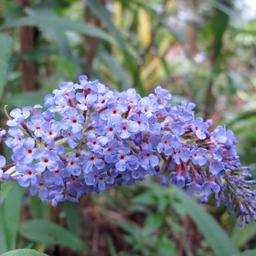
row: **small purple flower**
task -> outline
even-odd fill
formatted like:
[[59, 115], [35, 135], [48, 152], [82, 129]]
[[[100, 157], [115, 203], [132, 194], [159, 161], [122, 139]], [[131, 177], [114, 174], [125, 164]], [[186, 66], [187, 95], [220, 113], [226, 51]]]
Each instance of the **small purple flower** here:
[[126, 147], [123, 147], [118, 151], [115, 165], [117, 171], [120, 172], [124, 172], [126, 169], [129, 162], [130, 156], [129, 157], [130, 149]]
[[88, 108], [88, 104], [86, 99], [84, 93], [77, 93], [76, 95], [76, 99], [79, 103], [78, 102], [77, 107], [79, 110], [86, 111]]
[[101, 118], [103, 120], [112, 120], [112, 122], [114, 122], [118, 121], [122, 118], [122, 114], [126, 113], [127, 109], [127, 106], [123, 104], [122, 104], [114, 103], [116, 104], [112, 104], [102, 113]]
[[198, 118], [192, 122], [191, 127], [192, 130], [199, 139], [202, 140], [206, 138], [208, 132], [207, 131], [208, 126], [207, 125], [203, 120], [202, 118]]
[[155, 111], [154, 107], [152, 105], [149, 97], [145, 97], [143, 98], [139, 101], [138, 108], [141, 112], [142, 113], [146, 115], [148, 117], [152, 116]]
[[108, 142], [108, 138], [104, 136], [96, 136], [96, 135], [92, 133], [88, 133], [87, 138], [87, 145], [90, 150], [94, 152], [100, 151], [104, 145], [105, 146]]
[[202, 166], [206, 164], [208, 161], [207, 154], [207, 150], [203, 148], [193, 148], [191, 152], [192, 160], [192, 162], [196, 165]]
[[160, 143], [157, 145], [157, 149], [159, 153], [163, 153], [167, 156], [170, 156], [173, 152], [173, 148], [179, 146], [179, 144], [176, 137], [170, 134], [167, 134], [163, 136]]
[[35, 136], [38, 137], [42, 137], [42, 136], [44, 133], [44, 129], [46, 129], [48, 125], [45, 121], [45, 119], [39, 114], [35, 114], [37, 115], [33, 115], [30, 122], [29, 121], [27, 125], [30, 130], [33, 131]]
[[217, 194], [219, 193], [221, 189], [219, 185], [216, 182], [212, 181], [206, 181], [202, 186], [202, 190], [204, 194], [204, 195], [201, 200], [202, 202], [206, 202], [208, 201], [208, 197], [213, 193]]
[[77, 146], [79, 141], [83, 138], [82, 132], [76, 133], [74, 134], [71, 129], [72, 128], [65, 130], [62, 132], [62, 136], [67, 139], [68, 146], [73, 149]]
[[73, 133], [77, 133], [81, 131], [82, 131], [83, 127], [82, 123], [84, 122], [84, 117], [78, 113], [75, 109], [71, 109], [67, 111], [66, 110], [64, 117], [66, 124], [69, 127], [71, 127]]
[[58, 160], [56, 156], [52, 152], [48, 151], [46, 151], [42, 150], [41, 152], [39, 151], [37, 155], [35, 157], [38, 161], [36, 165], [36, 168], [39, 173], [41, 173], [47, 169], [53, 169], [57, 168], [58, 165], [57, 160]]
[[0, 155], [0, 169], [6, 165], [6, 160], [4, 156]]
[[23, 146], [25, 139], [24, 134], [19, 128], [13, 127], [8, 130], [8, 136], [5, 142], [8, 147], [11, 148], [15, 149]]
[[170, 103], [172, 99], [172, 97], [168, 90], [164, 89], [160, 86], [158, 86], [155, 88], [155, 92], [158, 102], [159, 102], [165, 106], [168, 106]]
[[209, 170], [209, 172], [213, 174], [213, 175], [217, 175], [220, 174], [221, 171], [223, 171], [224, 167], [222, 162], [216, 160], [212, 160], [210, 163]]
[[23, 147], [16, 150], [13, 155], [13, 159], [19, 160], [23, 160], [21, 161], [25, 164], [33, 163], [32, 162], [34, 159], [35, 155], [37, 151], [37, 150], [35, 147], [35, 140], [31, 138], [27, 138], [24, 142]]
[[137, 128], [136, 130], [138, 130], [140, 132], [144, 132], [148, 130], [149, 128], [148, 119], [146, 115], [144, 114], [139, 114], [141, 115], [135, 114], [134, 113], [131, 117], [131, 120], [135, 121], [134, 125], [138, 127]]
[[0, 130], [0, 142], [2, 138], [7, 134], [6, 130]]
[[87, 174], [94, 170], [96, 168], [98, 170], [104, 169], [105, 165], [105, 162], [101, 159], [99, 155], [88, 152], [89, 153], [85, 153], [81, 158], [82, 163], [83, 161], [83, 170], [84, 174]]
[[224, 143], [223, 144], [227, 142], [227, 136], [226, 129], [222, 126], [218, 126], [211, 135], [211, 137], [210, 138], [212, 142], [216, 144], [220, 143]]
[[109, 142], [106, 146], [103, 151], [104, 159], [105, 162], [109, 164], [113, 163], [117, 161], [117, 157], [118, 153], [117, 149], [119, 146], [117, 141], [113, 140]]
[[72, 154], [71, 156], [70, 154], [70, 159], [68, 159], [66, 168], [71, 175], [78, 176], [81, 174], [82, 169], [77, 158], [76, 158], [74, 154]]
[[139, 160], [140, 166], [146, 170], [157, 167], [159, 165], [160, 161], [160, 160], [153, 152], [149, 151], [142, 151], [144, 152], [140, 152], [139, 156]]
[[176, 147], [173, 153], [173, 158], [176, 164], [180, 164], [181, 162], [181, 161], [185, 163], [190, 159], [190, 151], [184, 147], [178, 147], [177, 149]]
[[52, 125], [48, 124], [50, 125], [43, 130], [42, 138], [45, 142], [49, 144], [53, 143], [55, 139], [59, 136], [60, 132], [60, 128], [61, 128], [59, 124], [57, 123], [53, 123]]
[[13, 126], [17, 126], [25, 120], [30, 116], [30, 110], [29, 112], [30, 108], [28, 107], [26, 107], [22, 109], [15, 108], [17, 109], [13, 109], [10, 113], [10, 116], [14, 119], [7, 121], [7, 125], [13, 127]]
[[122, 122], [117, 124], [117, 132], [120, 138], [123, 139], [128, 139], [133, 133], [137, 133], [138, 131], [138, 127], [136, 123], [137, 122], [124, 120]]
[[25, 165], [19, 165], [17, 172], [18, 171], [22, 173], [19, 177], [18, 175], [17, 180], [21, 187], [27, 187], [36, 185], [36, 184], [38, 180], [35, 169], [35, 166], [32, 164], [27, 164]]
[[48, 109], [53, 112], [62, 114], [63, 113], [69, 109], [70, 107], [69, 108], [68, 97], [65, 95], [59, 94], [59, 95], [57, 94], [54, 98], [54, 105], [53, 105]]

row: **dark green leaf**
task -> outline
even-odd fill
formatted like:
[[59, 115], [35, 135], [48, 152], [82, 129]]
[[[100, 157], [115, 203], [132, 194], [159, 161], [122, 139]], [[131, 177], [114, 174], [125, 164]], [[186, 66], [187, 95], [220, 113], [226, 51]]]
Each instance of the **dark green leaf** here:
[[42, 253], [39, 252], [31, 249], [19, 249], [17, 250], [13, 250], [5, 253], [1, 256], [47, 256], [46, 254]]
[[31, 92], [26, 92], [18, 94], [13, 95], [9, 95], [5, 100], [5, 104], [16, 107], [23, 107], [29, 105], [42, 104], [43, 102], [44, 97], [46, 94], [46, 92], [44, 91], [35, 91]]
[[72, 248], [76, 250], [82, 251], [86, 250], [86, 246], [85, 245], [80, 239], [80, 238], [64, 228], [48, 221], [44, 220], [38, 220], [34, 219], [34, 220], [27, 221], [21, 224], [20, 231], [21, 235], [26, 238], [32, 241], [33, 241], [47, 245], [60, 245]]
[[247, 243], [256, 233], [256, 227], [255, 223], [250, 223], [242, 228], [238, 227], [235, 228], [232, 235], [232, 239], [234, 243], [237, 247], [241, 247]]
[[239, 254], [233, 255], [236, 256], [255, 256], [256, 254], [256, 250], [247, 250]]
[[62, 17], [58, 16], [52, 12], [48, 11], [35, 11], [30, 10], [27, 17], [23, 17], [9, 22], [4, 24], [0, 29], [4, 29], [11, 28], [19, 26], [35, 26], [39, 27], [44, 30], [48, 30], [61, 31], [71, 31], [81, 33], [90, 36], [98, 38], [114, 43], [114, 39], [102, 30], [94, 26], [78, 21], [73, 21], [69, 19]]
[[47, 203], [43, 202], [38, 198], [40, 197], [35, 196], [30, 198], [30, 208], [33, 218], [36, 218], [49, 219], [50, 209]]
[[247, 119], [252, 119], [250, 118], [254, 119], [256, 116], [256, 111], [254, 110], [250, 110], [252, 111], [247, 111], [240, 113], [226, 125], [229, 127], [230, 127], [237, 123], [241, 121], [243, 122]]
[[151, 234], [162, 225], [163, 220], [160, 214], [156, 214], [153, 213], [149, 214], [145, 222], [144, 228], [143, 229], [143, 233], [149, 235]]
[[68, 226], [69, 230], [73, 232], [75, 234], [79, 234], [80, 225], [80, 221], [79, 208], [77, 203], [65, 202], [64, 205], [64, 209]]
[[182, 190], [175, 188], [173, 190], [175, 195], [181, 202], [186, 211], [191, 217], [196, 224], [199, 230], [203, 235], [208, 243], [212, 248], [216, 254], [216, 255], [221, 256], [233, 255], [238, 252], [236, 248], [225, 232], [213, 218], [192, 198], [184, 193]]
[[185, 36], [182, 30], [177, 28], [173, 26], [168, 25], [170, 24], [165, 24], [164, 22], [164, 24], [167, 29], [178, 42], [183, 45], [185, 44]]
[[157, 254], [155, 255], [167, 255], [172, 256], [176, 255], [175, 252], [175, 246], [174, 242], [169, 239], [170, 238], [164, 237], [163, 237], [158, 245], [157, 250]]
[[15, 248], [19, 221], [20, 215], [21, 201], [23, 193], [23, 191], [18, 184], [12, 182], [8, 182], [8, 186], [10, 187], [8, 193], [4, 195], [5, 199], [2, 204], [0, 208], [0, 237], [1, 235], [0, 244], [0, 252], [4, 252]]
[[12, 39], [8, 35], [1, 33], [0, 34], [0, 74], [0, 98], [1, 98], [6, 80], [7, 73], [8, 69], [8, 65], [11, 53], [12, 41]]
[[118, 81], [118, 82], [122, 84], [122, 88], [119, 89], [126, 89], [131, 87], [131, 80], [129, 76], [125, 70], [123, 68], [110, 54], [101, 52], [100, 54], [99, 52], [99, 57], [104, 64], [105, 62], [106, 67], [108, 67], [112, 72], [114, 76]]
[[117, 256], [118, 255], [115, 248], [112, 238], [109, 236], [107, 238], [109, 250], [110, 256]]
[[115, 25], [113, 23], [110, 17], [109, 13], [99, 1], [100, 0], [87, 0], [86, 3], [94, 14], [100, 19], [104, 21], [109, 30], [114, 32], [118, 34], [119, 32]]

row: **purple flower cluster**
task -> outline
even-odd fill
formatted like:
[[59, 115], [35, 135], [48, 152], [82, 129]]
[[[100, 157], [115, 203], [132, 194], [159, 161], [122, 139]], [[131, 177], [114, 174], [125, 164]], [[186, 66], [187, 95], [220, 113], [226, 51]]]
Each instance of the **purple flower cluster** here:
[[189, 192], [194, 193], [200, 197], [202, 202], [207, 202], [210, 195], [214, 194], [218, 205], [222, 200], [230, 211], [236, 210], [242, 221], [248, 221], [252, 218], [256, 219], [256, 212], [255, 193], [251, 188], [255, 183], [248, 178], [248, 170], [241, 166], [236, 150], [237, 141], [232, 131], [226, 129], [222, 125], [211, 131], [211, 120], [205, 121], [201, 118], [195, 117], [194, 110], [195, 104], [184, 102], [177, 106], [172, 103], [172, 97], [168, 91], [158, 86], [153, 93], [145, 97], [139, 96], [133, 88], [123, 92], [112, 91], [98, 81], [88, 81], [86, 76], [81, 76], [78, 83], [66, 82], [61, 84], [59, 89], [54, 90], [52, 94], [46, 96], [43, 106], [39, 105], [12, 110], [7, 124], [9, 128], [6, 135], [3, 130], [0, 134], [0, 139], [5, 136], [5, 143], [12, 151], [12, 164], [7, 166], [4, 157], [0, 155], [0, 165], [2, 180], [14, 179], [23, 187], [27, 187], [32, 195], [38, 194], [43, 201], [51, 201], [53, 205], [65, 200], [77, 201], [81, 196], [93, 191], [98, 192], [115, 185], [132, 184], [137, 180], [142, 180], [146, 175], [159, 176], [164, 184], [175, 184]]

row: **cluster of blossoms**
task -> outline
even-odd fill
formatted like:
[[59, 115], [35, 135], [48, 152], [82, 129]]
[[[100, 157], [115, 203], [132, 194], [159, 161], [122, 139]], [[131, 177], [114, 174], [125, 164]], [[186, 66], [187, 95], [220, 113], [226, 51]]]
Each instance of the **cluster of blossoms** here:
[[12, 150], [12, 163], [7, 165], [4, 157], [0, 155], [1, 180], [15, 179], [22, 187], [27, 187], [32, 195], [38, 194], [43, 201], [51, 201], [53, 205], [65, 200], [77, 201], [83, 195], [93, 191], [98, 192], [115, 185], [133, 184], [137, 180], [142, 180], [146, 175], [159, 176], [164, 184], [175, 184], [189, 192], [198, 195], [202, 202], [207, 202], [210, 195], [214, 194], [218, 206], [222, 200], [230, 211], [236, 211], [241, 220], [248, 222], [251, 218], [256, 219], [256, 208], [255, 193], [251, 188], [255, 183], [249, 176], [248, 170], [241, 166], [235, 147], [237, 142], [233, 132], [220, 125], [215, 130], [211, 131], [211, 121], [195, 117], [193, 103], [183, 102], [179, 105], [172, 104], [172, 97], [167, 90], [157, 86], [155, 93], [142, 98], [133, 88], [123, 92], [112, 91], [98, 81], [88, 81], [86, 76], [81, 76], [78, 83], [67, 82], [60, 84], [60, 88], [45, 97], [44, 106], [38, 105], [21, 109], [15, 109], [10, 112], [10, 118], [7, 122], [8, 131], [0, 131], [0, 142], [4, 137], [6, 145]]

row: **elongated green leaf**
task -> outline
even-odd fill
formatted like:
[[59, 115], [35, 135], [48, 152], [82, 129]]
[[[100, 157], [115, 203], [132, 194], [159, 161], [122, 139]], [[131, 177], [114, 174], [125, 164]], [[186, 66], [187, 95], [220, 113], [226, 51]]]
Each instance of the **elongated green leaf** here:
[[125, 70], [123, 68], [111, 55], [107, 53], [101, 52], [99, 55], [100, 60], [111, 70], [113, 74], [121, 85], [123, 87], [118, 89], [127, 89], [131, 87], [131, 80], [129, 76]]
[[184, 193], [183, 191], [177, 188], [173, 189], [175, 195], [181, 202], [183, 206], [186, 211], [191, 217], [196, 224], [199, 230], [203, 235], [208, 243], [212, 248], [216, 254], [216, 255], [221, 256], [233, 255], [239, 252], [236, 248], [225, 232], [213, 218], [192, 198]]
[[30, 204], [30, 210], [33, 218], [48, 219], [49, 219], [50, 212], [50, 208], [48, 204], [44, 202], [43, 202], [38, 198], [40, 197], [35, 196], [33, 197], [31, 197], [29, 202]]
[[66, 218], [69, 230], [73, 232], [75, 234], [79, 234], [80, 222], [79, 209], [78, 204], [69, 202], [65, 202], [64, 205], [64, 209], [66, 216]]
[[185, 44], [185, 36], [182, 30], [173, 26], [171, 26], [167, 23], [163, 22], [163, 24], [166, 28], [179, 43], [183, 45]]
[[102, 30], [92, 25], [86, 24], [82, 22], [69, 20], [71, 19], [58, 16], [52, 12], [48, 11], [35, 11], [29, 10], [29, 17], [24, 17], [13, 20], [4, 24], [0, 29], [4, 29], [11, 28], [19, 26], [35, 26], [39, 27], [44, 30], [48, 30], [49, 29], [57, 31], [69, 31], [78, 32], [90, 36], [98, 38], [114, 43], [114, 39]]
[[[126, 48], [128, 50], [128, 48], [130, 48], [130, 45], [127, 44], [127, 41], [125, 41], [121, 33], [121, 32], [115, 25], [112, 21], [110, 14], [107, 10], [99, 1], [100, 0], [87, 0], [86, 2], [91, 10], [98, 18], [104, 22], [108, 30], [114, 33], [116, 37], [120, 47], [122, 48]], [[128, 52], [132, 49], [129, 49], [129, 51], [126, 52], [129, 54], [131, 54]]]
[[255, 256], [256, 254], [256, 250], [247, 250], [239, 254], [233, 255], [236, 256]]
[[100, 0], [89, 0], [85, 2], [87, 3], [89, 7], [92, 12], [101, 20], [104, 22], [108, 30], [114, 33], [117, 42], [126, 60], [126, 65], [128, 66], [129, 70], [132, 70], [135, 66], [136, 68], [136, 61], [135, 59], [137, 55], [137, 51], [131, 47], [131, 44], [128, 44], [120, 30], [118, 29], [112, 21], [110, 14], [107, 10], [99, 1]]
[[32, 91], [30, 92], [26, 92], [18, 94], [12, 95], [10, 95], [4, 99], [4, 103], [15, 107], [23, 107], [29, 105], [42, 104], [43, 102], [44, 97], [47, 93], [44, 91]]
[[30, 249], [19, 249], [17, 250], [13, 250], [5, 253], [1, 256], [47, 256], [46, 254], [38, 252], [38, 251]]
[[228, 123], [227, 124], [227, 125], [229, 128], [239, 122], [242, 122], [248, 119], [252, 119], [250, 118], [254, 119], [256, 116], [256, 111], [254, 110], [250, 111], [247, 111], [237, 114], [237, 116]]
[[0, 207], [0, 237], [1, 235], [0, 242], [0, 252], [2, 253], [8, 250], [14, 249], [16, 244], [16, 240], [17, 234], [20, 215], [21, 201], [23, 193], [23, 191], [16, 183], [10, 182], [9, 183], [5, 185], [8, 186], [8, 193], [4, 195], [4, 201], [2, 198], [3, 203]]
[[112, 31], [116, 33], [119, 33], [118, 29], [116, 27], [113, 23], [110, 17], [109, 13], [103, 6], [99, 1], [100, 0], [87, 0], [86, 2], [91, 10], [99, 19], [103, 20], [106, 25], [110, 31]]
[[0, 99], [2, 95], [5, 83], [8, 69], [8, 65], [11, 53], [12, 41], [12, 40], [8, 35], [1, 33], [0, 34], [0, 74]]
[[8, 183], [5, 183], [1, 184], [0, 189], [0, 207], [4, 202], [4, 201], [11, 189], [10, 183], [6, 182]]
[[44, 220], [39, 220], [35, 219], [33, 220], [27, 221], [21, 224], [20, 230], [20, 234], [24, 237], [32, 241], [33, 241], [47, 245], [61, 245], [63, 246], [72, 248], [79, 251], [83, 251], [87, 249], [86, 248], [85, 244], [80, 240], [80, 238], [64, 228], [48, 221]]
[[235, 228], [232, 234], [232, 239], [234, 243], [237, 247], [241, 247], [247, 243], [256, 233], [256, 227], [255, 223], [251, 223], [241, 228], [239, 227]]

